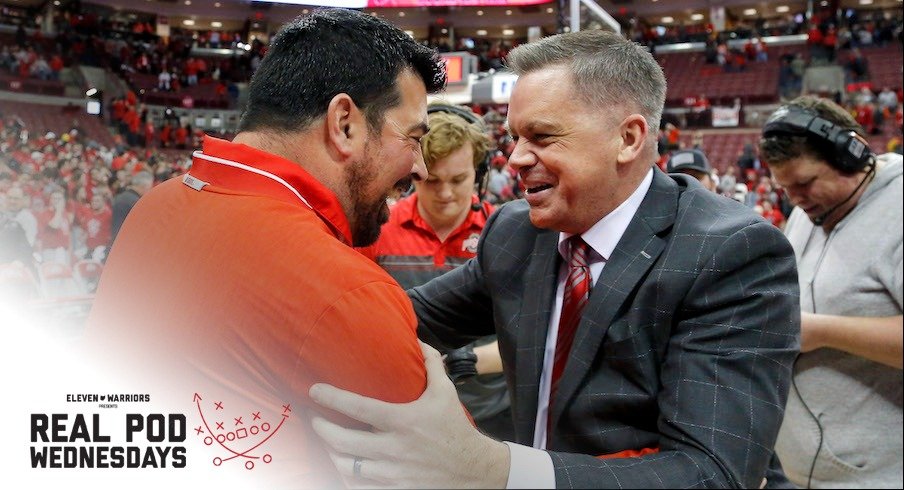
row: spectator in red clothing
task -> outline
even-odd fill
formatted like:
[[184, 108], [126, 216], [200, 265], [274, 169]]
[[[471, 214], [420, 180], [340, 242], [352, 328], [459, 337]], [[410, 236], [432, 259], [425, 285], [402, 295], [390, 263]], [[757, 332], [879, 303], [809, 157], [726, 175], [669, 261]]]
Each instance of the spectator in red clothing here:
[[188, 86], [194, 86], [198, 84], [198, 66], [196, 60], [192, 57], [187, 60], [185, 64], [185, 68], [184, 72], [186, 76], [186, 82]]
[[748, 59], [752, 61], [756, 60], [757, 51], [756, 47], [754, 43], [756, 38], [751, 38], [745, 43], [744, 48], [744, 52]]
[[207, 74], [208, 68], [206, 62], [203, 58], [197, 58], [195, 61], [197, 72], [199, 78], [204, 78]]
[[188, 129], [180, 124], [175, 130], [174, 139], [175, 144], [176, 148], [183, 150], [186, 149], [186, 145], [189, 133]]
[[126, 110], [123, 117], [123, 123], [125, 124], [126, 132], [126, 141], [129, 146], [136, 146], [138, 142], [138, 136], [140, 128], [140, 119], [137, 111], [133, 106], [129, 106]]
[[166, 148], [170, 147], [171, 140], [172, 134], [172, 129], [169, 122], [164, 122], [164, 123], [161, 129], [159, 138], [161, 147]]
[[665, 134], [667, 141], [667, 145], [666, 149], [669, 151], [675, 150], [679, 148], [680, 135], [680, 131], [678, 127], [671, 123], [665, 123]]
[[856, 114], [855, 119], [863, 128], [868, 134], [875, 134], [876, 130], [874, 109], [872, 104], [868, 102], [862, 102], [856, 105]]
[[145, 148], [152, 148], [155, 143], [154, 139], [155, 131], [155, 127], [152, 121], [148, 120], [144, 125], [144, 144]]
[[71, 256], [71, 231], [73, 218], [72, 213], [66, 209], [66, 199], [62, 189], [55, 189], [50, 196], [50, 207], [40, 214], [38, 236], [39, 248], [44, 261], [69, 264]]
[[90, 258], [94, 260], [103, 261], [106, 255], [106, 248], [110, 244], [112, 235], [111, 229], [112, 225], [112, 211], [104, 194], [96, 193], [91, 200], [90, 208], [83, 211], [79, 217], [79, 223], [86, 234], [86, 243], [87, 251], [86, 258]]
[[760, 202], [761, 212], [762, 216], [768, 221], [780, 229], [784, 227], [785, 222], [785, 218], [781, 211], [773, 205], [772, 201], [768, 199], [764, 199]]
[[50, 78], [52, 80], [59, 80], [59, 76], [61, 71], [64, 67], [63, 60], [59, 54], [55, 54], [50, 58], [49, 66], [51, 71]]
[[701, 93], [699, 97], [696, 98], [694, 103], [692, 107], [694, 111], [700, 112], [704, 111], [710, 108], [711, 106], [710, 102], [706, 96], [706, 95]]
[[823, 41], [824, 43], [824, 37], [822, 32], [816, 23], [812, 23], [807, 33], [807, 43], [811, 59], [824, 59], [825, 57]]
[[825, 35], [822, 40], [822, 44], [824, 49], [825, 56], [826, 56], [829, 62], [834, 62], [837, 42], [837, 37], [836, 30], [834, 26], [829, 26]]

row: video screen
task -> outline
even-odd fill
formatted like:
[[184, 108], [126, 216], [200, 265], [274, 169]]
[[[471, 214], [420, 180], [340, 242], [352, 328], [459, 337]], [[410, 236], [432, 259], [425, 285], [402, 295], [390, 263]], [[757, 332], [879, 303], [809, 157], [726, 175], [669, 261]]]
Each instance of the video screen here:
[[86, 110], [88, 114], [93, 115], [101, 115], [101, 102], [96, 100], [88, 100], [86, 106]]

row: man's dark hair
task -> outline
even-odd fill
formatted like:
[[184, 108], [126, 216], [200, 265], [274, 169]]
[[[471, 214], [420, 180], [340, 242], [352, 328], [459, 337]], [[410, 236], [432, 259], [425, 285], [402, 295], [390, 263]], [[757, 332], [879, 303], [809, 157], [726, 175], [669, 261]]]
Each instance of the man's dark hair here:
[[248, 104], [239, 126], [239, 131], [260, 130], [287, 132], [303, 130], [326, 112], [330, 101], [336, 94], [347, 93], [364, 113], [370, 132], [381, 128], [385, 111], [401, 103], [401, 95], [396, 85], [396, 79], [404, 69], [411, 69], [421, 77], [428, 93], [436, 93], [445, 86], [445, 70], [439, 55], [433, 50], [418, 43], [398, 28], [380, 19], [357, 11], [342, 9], [320, 9], [307, 16], [299, 17], [282, 28], [272, 41], [268, 51], [250, 82]]

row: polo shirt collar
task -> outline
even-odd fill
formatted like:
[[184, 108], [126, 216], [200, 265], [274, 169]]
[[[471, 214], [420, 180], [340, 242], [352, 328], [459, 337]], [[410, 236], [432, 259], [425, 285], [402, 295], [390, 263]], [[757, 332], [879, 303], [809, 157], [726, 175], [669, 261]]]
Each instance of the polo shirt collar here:
[[194, 152], [190, 176], [208, 184], [239, 192], [265, 196], [311, 209], [329, 226], [335, 236], [347, 244], [352, 245], [351, 231], [348, 220], [335, 194], [316, 179], [297, 163], [244, 144], [239, 144], [205, 135], [201, 152]]

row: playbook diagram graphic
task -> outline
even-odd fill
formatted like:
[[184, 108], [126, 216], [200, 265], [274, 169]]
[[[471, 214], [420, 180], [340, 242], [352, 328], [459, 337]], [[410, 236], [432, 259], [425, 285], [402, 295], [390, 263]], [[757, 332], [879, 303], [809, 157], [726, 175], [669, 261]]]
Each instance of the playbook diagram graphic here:
[[282, 406], [282, 413], [278, 421], [261, 416], [261, 410], [235, 414], [227, 412], [227, 407], [223, 401], [203, 402], [201, 395], [195, 392], [194, 398], [202, 424], [194, 429], [197, 437], [201, 438], [206, 446], [217, 445], [225, 451], [222, 456], [215, 456], [212, 461], [214, 467], [235, 459], [244, 460], [244, 467], [249, 470], [254, 469], [256, 462], [270, 463], [273, 458], [271, 454], [266, 452], [266, 443], [276, 435], [290, 415], [292, 407], [288, 404]]

